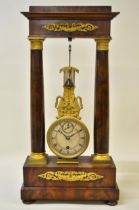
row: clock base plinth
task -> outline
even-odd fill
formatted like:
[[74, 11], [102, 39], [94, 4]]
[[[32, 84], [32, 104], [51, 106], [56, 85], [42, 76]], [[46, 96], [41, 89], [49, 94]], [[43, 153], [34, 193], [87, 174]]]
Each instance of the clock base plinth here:
[[56, 163], [60, 164], [64, 164], [68, 163], [69, 164], [76, 164], [74, 163], [79, 164], [79, 160], [76, 158], [65, 159], [63, 158], [58, 158], [57, 162]]
[[[84, 156], [79, 158], [79, 164], [56, 164], [57, 158], [53, 156], [48, 158], [48, 164], [40, 165], [28, 165], [28, 157], [24, 165], [24, 183], [21, 190], [21, 198], [24, 203], [31, 203], [35, 201], [47, 200], [52, 201], [103, 201], [109, 205], [114, 204], [116, 205], [119, 198], [119, 190], [116, 183], [116, 169], [112, 157], [110, 163], [106, 164], [100, 163], [92, 163], [92, 159], [88, 156]], [[104, 177], [97, 180], [89, 181], [81, 180], [83, 181], [75, 181], [53, 180], [47, 180], [37, 175], [43, 174], [49, 171], [53, 171], [54, 172], [59, 171], [68, 172], [66, 171], [83, 172], [92, 173], [92, 172]]]

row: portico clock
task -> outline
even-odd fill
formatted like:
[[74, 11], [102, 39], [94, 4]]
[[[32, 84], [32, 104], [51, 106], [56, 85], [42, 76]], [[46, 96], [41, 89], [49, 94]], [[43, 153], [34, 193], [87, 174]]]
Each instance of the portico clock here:
[[[23, 185], [21, 189], [21, 198], [23, 202], [27, 204], [40, 200], [63, 201], [103, 201], [110, 205], [116, 205], [119, 198], [119, 190], [116, 181], [116, 167], [111, 156], [109, 154], [109, 68], [108, 64], [109, 44], [111, 37], [110, 28], [111, 30], [111, 20], [119, 14], [118, 12], [112, 12], [111, 6], [30, 6], [29, 12], [22, 12], [23, 15], [29, 19], [29, 38], [31, 49], [31, 69], [30, 74], [31, 86], [31, 102], [31, 153], [26, 159], [23, 169]], [[65, 38], [69, 40], [69, 65], [60, 69], [60, 73], [63, 73], [63, 96], [56, 96], [55, 106], [56, 110], [56, 117], [53, 122], [49, 125], [44, 113], [49, 111], [43, 102], [47, 100], [47, 94], [51, 94], [51, 92], [47, 93], [47, 88], [45, 92], [45, 100], [44, 99], [44, 86], [50, 78], [45, 78], [45, 84], [43, 81], [43, 42], [51, 38]], [[89, 87], [84, 87], [86, 91], [94, 91], [94, 99], [92, 99], [92, 104], [94, 101], [94, 116], [92, 116], [92, 130], [89, 131], [87, 127], [88, 122], [80, 117], [80, 112], [87, 108], [85, 104], [83, 108], [82, 98], [75, 93], [75, 74], [79, 73], [79, 69], [71, 65], [71, 41], [78, 38], [86, 38], [90, 39], [90, 47], [94, 48], [92, 43], [94, 38], [96, 45], [96, 65], [94, 70], [95, 74], [95, 85], [94, 89]], [[86, 68], [82, 70], [86, 72], [86, 78], [91, 76]], [[58, 79], [58, 75], [56, 71], [53, 79]], [[83, 55], [79, 52], [80, 59], [84, 59]], [[90, 139], [89, 132], [95, 134]], [[59, 52], [62, 57], [62, 50], [59, 46]], [[90, 63], [93, 69], [93, 63], [91, 58]], [[53, 154], [49, 154], [48, 146]], [[46, 71], [52, 71], [47, 66]], [[47, 124], [48, 130], [44, 129]], [[78, 85], [80, 86], [81, 76]], [[94, 146], [89, 143], [92, 141]], [[52, 100], [50, 103], [55, 104]], [[52, 61], [55, 62], [55, 57]], [[82, 41], [79, 43], [82, 45]]]

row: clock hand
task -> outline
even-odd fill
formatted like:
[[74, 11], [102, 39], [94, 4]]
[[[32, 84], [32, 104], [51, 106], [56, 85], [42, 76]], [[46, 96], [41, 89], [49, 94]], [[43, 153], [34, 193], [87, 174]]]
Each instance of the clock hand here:
[[70, 138], [75, 135], [79, 132], [83, 130], [82, 129], [78, 131], [77, 131], [68, 137], [70, 137]]
[[58, 132], [66, 137], [68, 137], [60, 130], [58, 130]]
[[64, 137], [67, 139], [65, 140], [70, 140], [70, 137], [65, 135], [62, 131], [60, 130], [57, 131], [62, 134], [63, 136], [64, 134]]
[[70, 138], [78, 133], [78, 131], [69, 136]]

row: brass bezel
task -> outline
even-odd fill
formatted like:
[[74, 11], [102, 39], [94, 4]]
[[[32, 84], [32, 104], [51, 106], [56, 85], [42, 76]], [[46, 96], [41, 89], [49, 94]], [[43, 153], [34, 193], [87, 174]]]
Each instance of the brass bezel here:
[[[50, 126], [47, 132], [47, 143], [50, 149], [56, 156], [67, 159], [68, 157], [68, 159], [73, 158], [75, 158], [81, 155], [87, 148], [89, 144], [90, 137], [88, 129], [84, 123], [80, 120], [76, 119], [78, 118], [63, 116], [65, 117], [62, 117], [54, 121]], [[70, 120], [74, 121], [82, 126], [86, 133], [86, 145], [83, 147], [84, 148], [75, 154], [73, 155], [63, 155], [56, 150], [51, 143], [51, 133], [54, 128], [57, 124], [60, 124], [58, 123], [64, 120]]]

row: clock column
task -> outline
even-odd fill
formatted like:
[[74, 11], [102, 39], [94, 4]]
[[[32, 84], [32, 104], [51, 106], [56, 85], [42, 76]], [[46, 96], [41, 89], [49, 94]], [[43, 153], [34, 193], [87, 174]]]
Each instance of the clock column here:
[[44, 110], [44, 94], [43, 73], [43, 56], [42, 54], [44, 37], [38, 36], [33, 37], [29, 36], [29, 40], [31, 45], [31, 87], [30, 85], [31, 91], [30, 95], [31, 97], [31, 145], [31, 155], [29, 156], [28, 163], [32, 163], [36, 164], [45, 163], [47, 162], [47, 157], [45, 153], [45, 131]]
[[108, 155], [109, 149], [109, 76], [108, 55], [108, 50], [110, 38], [106, 38], [104, 37], [102, 38], [97, 38], [95, 39], [96, 43], [96, 63], [95, 84], [95, 91], [94, 118], [94, 151], [93, 160], [96, 161], [108, 161], [110, 160], [110, 156]]

